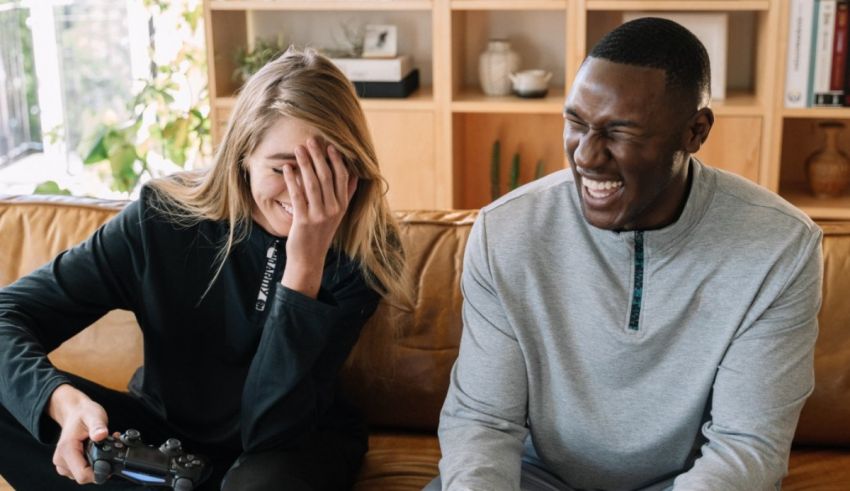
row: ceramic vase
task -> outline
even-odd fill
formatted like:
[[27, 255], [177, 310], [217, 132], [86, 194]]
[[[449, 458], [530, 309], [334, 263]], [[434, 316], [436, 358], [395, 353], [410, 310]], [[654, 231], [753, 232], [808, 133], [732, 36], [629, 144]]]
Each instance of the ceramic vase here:
[[837, 197], [843, 195], [850, 187], [850, 159], [838, 147], [839, 135], [844, 127], [844, 123], [836, 122], [823, 122], [818, 125], [824, 133], [824, 146], [806, 159], [806, 172], [811, 191], [817, 197]]
[[518, 70], [520, 62], [518, 54], [512, 50], [509, 41], [502, 39], [491, 39], [488, 43], [487, 49], [479, 57], [479, 77], [482, 90], [488, 96], [502, 96], [511, 95], [512, 85], [509, 75]]

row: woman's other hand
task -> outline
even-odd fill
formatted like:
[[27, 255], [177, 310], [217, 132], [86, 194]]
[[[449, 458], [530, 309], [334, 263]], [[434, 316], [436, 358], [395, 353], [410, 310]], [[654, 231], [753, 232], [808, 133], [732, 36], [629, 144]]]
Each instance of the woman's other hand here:
[[108, 420], [106, 412], [102, 406], [71, 385], [63, 384], [56, 388], [51, 396], [48, 407], [48, 415], [61, 426], [61, 433], [53, 456], [53, 460], [57, 473], [75, 481], [80, 484], [93, 483], [93, 471], [86, 458], [84, 446], [85, 440], [101, 441], [108, 436], [107, 424]]
[[284, 286], [313, 298], [317, 296], [321, 281], [325, 257], [357, 186], [357, 177], [349, 174], [341, 155], [333, 146], [327, 145], [325, 154], [316, 138], [309, 138], [305, 146], [296, 147], [295, 154], [299, 172], [295, 172], [292, 166], [283, 166], [284, 177], [293, 207], [293, 220], [286, 246], [287, 259], [282, 282]]

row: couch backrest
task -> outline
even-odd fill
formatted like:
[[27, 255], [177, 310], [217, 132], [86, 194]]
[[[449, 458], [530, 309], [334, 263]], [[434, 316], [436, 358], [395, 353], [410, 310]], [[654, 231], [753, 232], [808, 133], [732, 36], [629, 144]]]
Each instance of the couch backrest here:
[[[363, 408], [372, 425], [435, 431], [440, 408], [447, 389], [450, 369], [457, 355], [461, 329], [459, 280], [465, 243], [476, 214], [472, 211], [444, 212], [398, 212], [415, 287], [415, 307], [410, 313], [383, 303], [368, 324], [342, 372], [343, 387], [352, 399]], [[850, 445], [850, 336], [850, 222], [822, 223], [825, 234], [824, 245], [825, 269], [823, 306], [820, 315], [820, 333], [815, 353], [816, 388], [803, 411], [796, 439], [797, 443]], [[62, 250], [83, 240], [121, 208], [124, 203], [74, 198], [0, 197], [0, 287], [45, 263]], [[124, 389], [131, 374], [141, 362], [141, 335], [131, 312], [112, 312], [49, 355], [56, 365], [113, 388]]]

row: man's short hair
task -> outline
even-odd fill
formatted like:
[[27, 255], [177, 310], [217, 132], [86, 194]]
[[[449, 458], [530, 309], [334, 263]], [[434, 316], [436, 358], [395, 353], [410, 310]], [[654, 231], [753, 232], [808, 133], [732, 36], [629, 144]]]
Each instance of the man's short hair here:
[[612, 62], [664, 70], [666, 74], [666, 84], [668, 88], [680, 89], [697, 104], [702, 105], [708, 102], [710, 95], [710, 65], [708, 55], [703, 45], [695, 35], [678, 23], [662, 18], [646, 17], [624, 23], [604, 36], [592, 49], [588, 56], [607, 60]]

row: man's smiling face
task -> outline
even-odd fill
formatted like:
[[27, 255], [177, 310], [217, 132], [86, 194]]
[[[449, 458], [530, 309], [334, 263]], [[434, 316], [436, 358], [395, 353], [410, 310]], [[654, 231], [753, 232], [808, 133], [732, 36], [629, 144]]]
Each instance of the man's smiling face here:
[[628, 65], [590, 57], [582, 66], [568, 97], [564, 114], [565, 120], [564, 141], [566, 153], [573, 170], [584, 217], [594, 227], [611, 230], [651, 229], [664, 227], [677, 219], [687, 195], [689, 154], [685, 149], [688, 130], [689, 110], [677, 101], [684, 99], [675, 92], [668, 92], [664, 70]]

